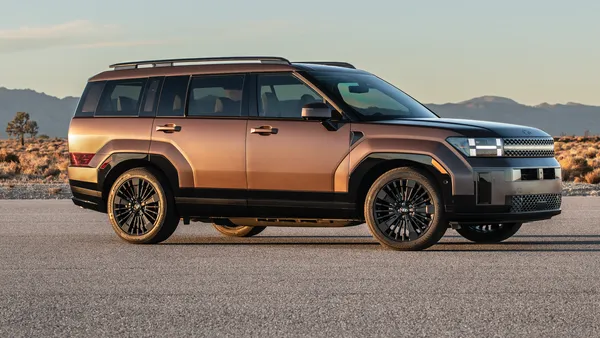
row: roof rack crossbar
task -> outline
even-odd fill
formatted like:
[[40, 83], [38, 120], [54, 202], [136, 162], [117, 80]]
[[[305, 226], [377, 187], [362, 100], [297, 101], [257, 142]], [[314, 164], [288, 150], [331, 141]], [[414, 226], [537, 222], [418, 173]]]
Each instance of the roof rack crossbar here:
[[347, 62], [329, 61], [308, 61], [306, 62], [297, 62], [295, 63], [315, 64], [326, 65], [331, 66], [335, 66], [347, 68], [356, 69], [357, 68], [353, 65]]
[[176, 63], [190, 63], [213, 62], [225, 62], [248, 61], [258, 61], [262, 63], [286, 64], [291, 65], [290, 61], [282, 57], [266, 56], [240, 56], [236, 57], [211, 57], [195, 58], [173, 59], [152, 60], [144, 61], [139, 61], [118, 63], [108, 66], [116, 70], [121, 69], [134, 69], [145, 64], [153, 67], [172, 66]]

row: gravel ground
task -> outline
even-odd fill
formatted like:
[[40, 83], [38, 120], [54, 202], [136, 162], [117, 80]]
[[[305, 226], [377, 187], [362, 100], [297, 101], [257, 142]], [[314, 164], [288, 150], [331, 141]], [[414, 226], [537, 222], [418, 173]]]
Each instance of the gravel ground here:
[[575, 183], [571, 182], [563, 182], [563, 196], [600, 196], [600, 184]]
[[[41, 184], [37, 183], [0, 183], [0, 199], [70, 199], [72, 196], [68, 184], [62, 183]], [[600, 196], [600, 184], [595, 185], [582, 183], [564, 182], [563, 196]]]
[[72, 197], [69, 185], [65, 183], [46, 183], [42, 184], [38, 183], [0, 183], [0, 199], [69, 199]]

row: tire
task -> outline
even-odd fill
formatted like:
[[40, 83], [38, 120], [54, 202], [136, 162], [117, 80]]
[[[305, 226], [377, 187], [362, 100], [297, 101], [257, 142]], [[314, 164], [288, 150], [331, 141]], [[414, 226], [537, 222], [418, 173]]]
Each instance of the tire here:
[[264, 226], [249, 226], [237, 225], [226, 219], [219, 222], [221, 224], [213, 223], [213, 227], [221, 233], [226, 236], [233, 237], [251, 237], [257, 235], [267, 228]]
[[432, 180], [415, 169], [407, 167], [403, 167], [390, 170], [379, 177], [372, 185], [368, 192], [365, 200], [364, 211], [366, 222], [373, 236], [385, 247], [396, 250], [410, 251], [423, 250], [437, 243], [444, 235], [448, 227], [445, 217], [442, 199], [438, 190]]
[[455, 230], [463, 237], [471, 241], [478, 243], [499, 243], [511, 237], [516, 234], [522, 225], [522, 223], [503, 223], [505, 224], [485, 225], [461, 225], [460, 229]]
[[130, 243], [143, 244], [153, 244], [161, 242], [169, 238], [177, 228], [180, 219], [176, 209], [173, 195], [167, 184], [161, 183], [165, 181], [158, 179], [162, 176], [153, 170], [145, 168], [135, 168], [124, 173], [117, 178], [110, 190], [107, 201], [107, 209], [110, 221], [114, 231], [122, 239]]

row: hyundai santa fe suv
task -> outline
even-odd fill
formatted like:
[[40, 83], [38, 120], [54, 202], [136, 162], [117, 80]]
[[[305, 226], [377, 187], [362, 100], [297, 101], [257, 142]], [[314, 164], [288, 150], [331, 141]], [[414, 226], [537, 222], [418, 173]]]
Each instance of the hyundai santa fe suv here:
[[553, 137], [540, 130], [523, 126], [480, 121], [441, 118], [398, 88], [375, 75], [343, 62], [292, 62], [280, 57], [226, 57], [164, 60], [120, 63], [90, 78], [69, 127], [69, 180], [75, 205], [106, 213], [117, 235], [130, 243], [157, 243], [168, 239], [182, 220], [212, 223], [217, 230], [228, 236], [254, 236], [269, 226], [311, 227], [343, 227], [366, 223], [374, 237], [384, 246], [399, 250], [422, 250], [438, 242], [449, 227], [457, 230], [464, 237], [475, 242], [500, 242], [514, 235], [523, 223], [547, 219], [561, 213], [561, 169], [554, 157]]

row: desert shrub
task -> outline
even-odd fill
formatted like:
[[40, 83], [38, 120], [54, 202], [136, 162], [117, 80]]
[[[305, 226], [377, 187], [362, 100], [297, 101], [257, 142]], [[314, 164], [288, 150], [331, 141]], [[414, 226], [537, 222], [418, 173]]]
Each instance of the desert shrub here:
[[27, 150], [25, 151], [30, 152], [39, 152], [40, 150], [41, 149], [35, 146], [31, 145], [27, 148]]
[[590, 184], [600, 184], [600, 168], [596, 168], [596, 169], [586, 174], [585, 174], [584, 178], [585, 182], [589, 183]]
[[11, 179], [18, 175], [20, 172], [20, 167], [18, 163], [14, 162], [3, 162], [1, 163], [0, 164], [0, 179]]
[[48, 168], [43, 172], [43, 176], [46, 177], [56, 177], [60, 175], [61, 172], [62, 171], [57, 168]]
[[560, 162], [561, 168], [562, 166], [563, 178], [565, 180], [573, 180], [577, 177], [582, 177], [589, 172], [593, 170], [593, 168], [589, 166], [585, 158], [579, 157], [567, 157]]
[[585, 158], [591, 158], [589, 159], [597, 157], [598, 153], [598, 149], [594, 147], [589, 147], [585, 150], [584, 154]]
[[0, 163], [4, 162], [7, 163], [18, 163], [20, 162], [19, 157], [18, 155], [12, 152], [9, 152], [5, 150], [0, 150]]
[[42, 134], [36, 137], [40, 140], [48, 140], [50, 137], [49, 136], [45, 134]]

